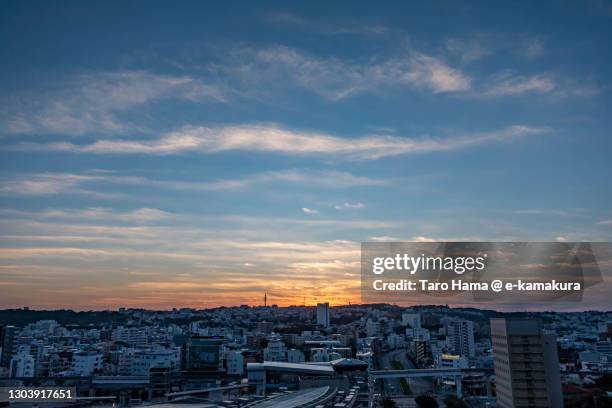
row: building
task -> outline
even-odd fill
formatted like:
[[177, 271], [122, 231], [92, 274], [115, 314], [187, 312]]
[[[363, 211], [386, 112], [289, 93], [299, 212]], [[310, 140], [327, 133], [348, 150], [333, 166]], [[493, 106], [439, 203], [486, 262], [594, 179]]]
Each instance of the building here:
[[287, 361], [290, 363], [304, 363], [305, 361], [305, 357], [304, 353], [300, 350], [296, 349], [291, 349], [287, 350]]
[[447, 329], [447, 334], [448, 346], [454, 354], [470, 358], [475, 358], [474, 325], [472, 321], [464, 320], [454, 320], [449, 322]]
[[11, 378], [18, 378], [33, 377], [35, 372], [35, 360], [33, 356], [26, 352], [20, 352], [14, 356], [11, 360], [10, 365], [9, 374]]
[[317, 324], [325, 327], [329, 327], [330, 323], [330, 312], [329, 303], [325, 302], [327, 303], [318, 303], [316, 309], [316, 320]]
[[257, 333], [269, 334], [273, 332], [274, 326], [272, 322], [262, 321], [257, 323]]
[[119, 342], [123, 342], [127, 344], [131, 347], [145, 347], [147, 344], [147, 336], [146, 332], [143, 328], [137, 327], [126, 327], [120, 326], [113, 331], [112, 338], [115, 341]]
[[402, 326], [409, 326], [414, 329], [421, 328], [421, 317], [420, 313], [403, 313], [401, 322]]
[[418, 366], [424, 365], [430, 358], [430, 348], [429, 341], [424, 339], [413, 339], [410, 344], [409, 352], [411, 356]]
[[147, 376], [151, 375], [151, 370], [162, 371], [169, 373], [177, 372], [180, 368], [180, 349], [163, 349], [146, 350], [140, 350], [136, 351], [131, 355], [130, 368], [130, 375]]
[[2, 350], [0, 354], [0, 366], [8, 368], [10, 366], [13, 355], [15, 352], [16, 345], [16, 341], [19, 329], [14, 326], [7, 325], [0, 328], [0, 349]]
[[103, 354], [93, 351], [88, 352], [84, 351], [82, 352], [78, 352], [73, 355], [72, 368], [71, 367], [72, 374], [82, 376], [91, 376], [93, 373], [101, 370], [103, 366]]
[[230, 375], [240, 375], [240, 376], [244, 374], [244, 370], [245, 362], [244, 357], [240, 351], [229, 350], [224, 352], [225, 365], [227, 374]]
[[[442, 369], [462, 369], [468, 367], [468, 358], [459, 355], [443, 354], [440, 355], [436, 356], [436, 367]], [[457, 385], [456, 381], [461, 379], [460, 377], [454, 376], [449, 376], [445, 377], [439, 377], [438, 382], [444, 386], [449, 386], [456, 389]]]
[[264, 361], [271, 361], [282, 362], [287, 361], [287, 351], [285, 343], [279, 338], [273, 338], [275, 339], [270, 339], [266, 348], [264, 348]]
[[606, 355], [611, 355], [612, 357], [612, 342], [610, 341], [599, 341], [595, 343], [595, 350], [599, 353]]
[[536, 319], [502, 318], [493, 318], [491, 322], [491, 328], [494, 358], [494, 367], [496, 379], [497, 407], [502, 408], [516, 408], [563, 407], [556, 337], [543, 332], [542, 322]]
[[392, 349], [394, 349], [405, 346], [405, 340], [404, 336], [399, 335], [395, 333], [392, 333], [387, 336], [386, 342], [388, 347]]
[[188, 371], [219, 371], [220, 367], [220, 356], [223, 340], [218, 337], [196, 336], [191, 336], [185, 346], [186, 349], [184, 354], [186, 358], [185, 366]]
[[312, 348], [310, 351], [310, 362], [329, 362], [338, 359], [342, 358], [341, 354], [330, 348]]
[[436, 357], [436, 364], [437, 368], [448, 368], [455, 369], [460, 368], [460, 369], [464, 368], [468, 368], [468, 362], [467, 358], [459, 355], [441, 354]]

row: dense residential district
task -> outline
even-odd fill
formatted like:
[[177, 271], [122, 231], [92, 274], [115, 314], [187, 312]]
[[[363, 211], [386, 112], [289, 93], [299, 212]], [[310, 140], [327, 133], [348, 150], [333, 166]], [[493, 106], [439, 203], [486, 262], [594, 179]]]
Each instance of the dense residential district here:
[[167, 311], [132, 309], [102, 312], [40, 311], [21, 309], [0, 311], [0, 387], [73, 387], [78, 397], [68, 402], [20, 403], [5, 399], [0, 405], [53, 407], [68, 406], [122, 407], [126, 406], [187, 407], [319, 408], [334, 407], [610, 407], [612, 403], [612, 312], [538, 313], [503, 313], [485, 310], [438, 306], [402, 307], [383, 304], [330, 307], [326, 302], [311, 306], [245, 306], [202, 310], [178, 309]]

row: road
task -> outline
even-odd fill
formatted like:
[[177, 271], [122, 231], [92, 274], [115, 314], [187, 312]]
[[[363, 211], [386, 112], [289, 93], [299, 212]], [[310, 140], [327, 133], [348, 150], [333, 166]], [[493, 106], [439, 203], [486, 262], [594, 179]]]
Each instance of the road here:
[[[381, 361], [383, 366], [382, 369], [389, 370], [394, 369], [392, 363], [393, 361], [397, 361], [402, 364], [404, 369], [412, 369], [416, 368], [412, 362], [407, 358], [405, 349], [399, 349], [383, 354]], [[435, 391], [435, 385], [432, 379], [428, 378], [409, 378], [408, 382], [413, 395], [417, 395], [429, 393]], [[385, 380], [386, 387], [385, 391], [394, 391], [388, 393], [392, 395], [400, 395], [401, 391], [400, 380], [398, 379]]]

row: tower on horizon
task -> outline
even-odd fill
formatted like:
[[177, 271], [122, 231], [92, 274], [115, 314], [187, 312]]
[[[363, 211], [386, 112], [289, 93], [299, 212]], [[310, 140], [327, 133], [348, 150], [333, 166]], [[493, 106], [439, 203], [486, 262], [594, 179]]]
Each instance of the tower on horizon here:
[[267, 307], [267, 294], [265, 291], [264, 296], [264, 307]]

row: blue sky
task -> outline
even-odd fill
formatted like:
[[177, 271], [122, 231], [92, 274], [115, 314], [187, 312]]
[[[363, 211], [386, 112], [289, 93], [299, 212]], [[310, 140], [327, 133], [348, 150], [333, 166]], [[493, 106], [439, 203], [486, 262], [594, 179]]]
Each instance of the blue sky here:
[[359, 242], [389, 240], [609, 240], [612, 234], [611, 181], [612, 2], [485, 3], [447, 2], [425, 4], [349, 2], [323, 3], [228, 2], [218, 5], [196, 2], [58, 2], [6, 1], [0, 7], [0, 149], [0, 306], [110, 308], [120, 305], [162, 308], [260, 302], [264, 290], [279, 304], [322, 301], [358, 301]]

